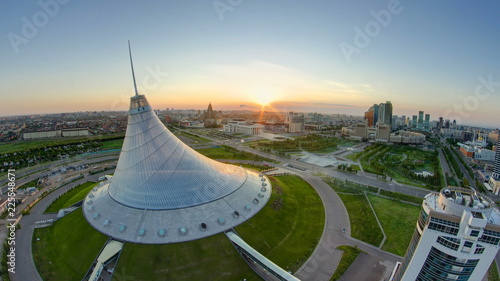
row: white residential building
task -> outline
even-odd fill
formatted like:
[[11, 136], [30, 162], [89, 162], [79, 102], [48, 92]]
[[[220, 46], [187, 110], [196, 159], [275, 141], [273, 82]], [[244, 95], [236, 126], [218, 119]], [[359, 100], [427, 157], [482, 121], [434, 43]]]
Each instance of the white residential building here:
[[492, 207], [492, 201], [470, 189], [466, 189], [454, 187], [443, 188], [439, 193], [430, 193], [424, 199], [420, 216], [417, 222], [415, 231], [402, 263], [397, 269], [394, 280], [401, 281], [433, 281], [482, 280], [489, 268], [499, 249], [500, 233], [500, 214], [497, 209]]

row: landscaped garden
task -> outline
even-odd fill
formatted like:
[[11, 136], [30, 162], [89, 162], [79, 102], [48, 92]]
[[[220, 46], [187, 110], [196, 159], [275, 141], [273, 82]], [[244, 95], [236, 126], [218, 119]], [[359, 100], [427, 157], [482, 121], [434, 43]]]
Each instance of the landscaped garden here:
[[421, 207], [408, 204], [373, 195], [367, 195], [386, 234], [387, 238], [383, 245], [382, 250], [384, 250], [400, 256], [404, 256], [413, 234], [415, 230], [416, 224], [420, 213]]
[[[378, 247], [383, 239], [383, 235], [373, 213], [374, 210], [383, 228], [387, 238], [382, 247], [382, 249], [400, 256], [403, 256], [408, 246], [414, 231], [421, 207], [422, 198], [416, 197], [394, 192], [387, 191], [373, 187], [327, 177], [323, 179], [336, 191], [346, 207], [348, 212], [351, 226], [351, 236]], [[368, 203], [368, 199], [373, 207], [373, 211]], [[403, 201], [410, 202], [411, 204], [401, 202]]]
[[399, 145], [387, 145], [378, 143], [364, 149], [364, 151], [348, 155], [347, 158], [354, 161], [360, 161], [364, 171], [379, 175], [386, 175], [396, 180], [401, 183], [437, 190], [445, 186], [444, 179], [439, 160], [439, 155], [436, 149], [432, 151], [420, 149], [416, 147]]
[[281, 140], [261, 140], [249, 143], [249, 146], [264, 151], [269, 152], [273, 151], [279, 154], [294, 152], [305, 151], [317, 153], [330, 153], [338, 150], [338, 146], [350, 146], [356, 143], [342, 138], [317, 134], [308, 134], [303, 136], [299, 136], [293, 139], [288, 138], [284, 138]]
[[[323, 232], [324, 220], [324, 211], [321, 200], [313, 188], [297, 176], [270, 177], [273, 187], [273, 193], [268, 203], [260, 212], [248, 221], [236, 228], [237, 232], [253, 247], [270, 259], [287, 270], [296, 271], [313, 252]], [[223, 234], [219, 234], [206, 238], [184, 243], [157, 245], [126, 244], [115, 272], [114, 280], [158, 280], [243, 280], [261, 280], [258, 276], [252, 271]], [[44, 280], [79, 280], [83, 277], [106, 240], [105, 236], [93, 229], [85, 220], [80, 209], [55, 222], [51, 227], [36, 229], [33, 242], [33, 249], [36, 265]], [[82, 188], [72, 194], [67, 193], [55, 203], [65, 206], [84, 193]]]

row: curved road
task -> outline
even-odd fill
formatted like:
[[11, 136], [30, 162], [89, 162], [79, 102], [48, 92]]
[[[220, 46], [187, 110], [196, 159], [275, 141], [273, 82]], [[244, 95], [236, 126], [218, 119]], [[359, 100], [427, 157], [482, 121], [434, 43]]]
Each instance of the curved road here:
[[99, 177], [110, 172], [108, 171], [105, 172], [85, 177], [77, 181], [68, 184], [54, 191], [34, 205], [30, 211], [30, 215], [23, 216], [19, 223], [21, 224], [22, 228], [16, 231], [16, 272], [10, 275], [11, 281], [24, 281], [28, 280], [33, 281], [42, 281], [42, 280], [35, 266], [32, 254], [32, 239], [34, 231], [34, 222], [57, 217], [57, 214], [44, 214], [45, 209], [56, 199], [70, 189], [79, 184], [81, 184], [87, 181], [93, 181], [97, 182]]

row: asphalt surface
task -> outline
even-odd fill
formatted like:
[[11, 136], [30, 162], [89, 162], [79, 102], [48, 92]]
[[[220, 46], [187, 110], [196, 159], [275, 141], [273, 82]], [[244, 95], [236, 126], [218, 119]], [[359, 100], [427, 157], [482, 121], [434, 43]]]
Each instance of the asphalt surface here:
[[16, 272], [10, 275], [11, 281], [24, 281], [28, 280], [33, 281], [41, 281], [42, 279], [39, 274], [34, 263], [32, 252], [32, 239], [34, 231], [34, 226], [35, 222], [57, 217], [57, 214], [43, 214], [46, 208], [55, 200], [70, 189], [77, 185], [90, 181], [97, 181], [100, 176], [107, 174], [104, 171], [103, 173], [89, 176], [87, 176], [77, 181], [68, 184], [54, 191], [41, 200], [31, 208], [29, 215], [23, 216], [19, 223], [21, 224], [21, 228], [16, 233]]

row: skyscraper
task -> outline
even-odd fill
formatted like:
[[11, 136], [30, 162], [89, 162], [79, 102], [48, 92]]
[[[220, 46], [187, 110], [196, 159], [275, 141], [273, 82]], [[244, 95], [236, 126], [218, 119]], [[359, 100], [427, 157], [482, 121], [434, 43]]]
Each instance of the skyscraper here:
[[426, 281], [437, 280], [442, 281], [471, 280], [482, 280], [499, 249], [500, 235], [500, 213], [492, 206], [493, 202], [487, 198], [477, 194], [473, 190], [454, 187], [443, 188], [439, 193], [431, 193], [425, 196], [420, 214], [414, 234], [401, 265], [397, 268], [394, 281]]
[[429, 132], [430, 130], [430, 114], [425, 114], [425, 117], [423, 126], [423, 130]]
[[500, 181], [500, 140], [499, 140], [496, 147], [496, 152], [495, 157], [494, 168], [492, 177], [496, 178], [495, 179]]
[[421, 130], [423, 129], [424, 111], [419, 111], [417, 126], [417, 130]]
[[368, 122], [368, 126], [371, 127], [376, 125], [378, 121], [379, 111], [379, 105], [375, 104], [369, 108], [367, 112], [365, 112], [365, 117]]
[[385, 114], [385, 105], [384, 103], [380, 103], [378, 106], [378, 119], [375, 125], [380, 124], [385, 124], [385, 119], [386, 115]]
[[212, 106], [210, 101], [206, 112], [205, 119], [215, 119], [215, 111], [214, 113]]
[[389, 125], [389, 129], [390, 128], [392, 124], [393, 110], [392, 104], [390, 101], [386, 101], [385, 105], [384, 114], [384, 124]]

